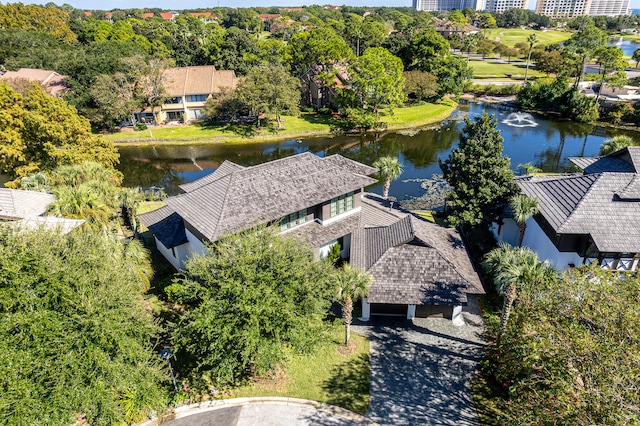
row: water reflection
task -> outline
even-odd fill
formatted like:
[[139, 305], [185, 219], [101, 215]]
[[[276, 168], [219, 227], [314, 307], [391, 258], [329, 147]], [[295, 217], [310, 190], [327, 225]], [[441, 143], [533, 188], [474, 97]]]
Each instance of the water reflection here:
[[[601, 142], [621, 132], [567, 121], [551, 120], [535, 117], [536, 127], [513, 127], [503, 123], [513, 111], [474, 104], [461, 105], [458, 111], [448, 120], [439, 125], [422, 130], [360, 136], [339, 136], [269, 143], [197, 145], [192, 146], [184, 145], [170, 146], [159, 144], [140, 147], [120, 147], [121, 163], [119, 167], [124, 174], [126, 186], [163, 186], [170, 195], [178, 192], [178, 185], [195, 180], [213, 171], [226, 159], [242, 165], [253, 165], [307, 151], [323, 156], [337, 153], [367, 164], [373, 163], [377, 158], [387, 155], [398, 156], [404, 164], [404, 174], [392, 184], [390, 194], [401, 200], [425, 194], [419, 180], [440, 173], [438, 160], [444, 160], [457, 145], [463, 125], [463, 117], [467, 114], [475, 115], [481, 113], [483, 108], [498, 117], [498, 126], [504, 139], [505, 152], [511, 159], [511, 165], [514, 170], [521, 164], [530, 162], [547, 172], [562, 172], [572, 170], [567, 157], [597, 155]], [[380, 184], [367, 189], [374, 192], [381, 192]], [[633, 137], [640, 138], [636, 132]]]

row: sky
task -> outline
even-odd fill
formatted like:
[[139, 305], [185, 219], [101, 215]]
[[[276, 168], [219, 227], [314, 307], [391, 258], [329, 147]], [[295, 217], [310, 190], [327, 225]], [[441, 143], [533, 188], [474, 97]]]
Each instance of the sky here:
[[[327, 1], [283, 0], [245, 0], [241, 2], [237, 0], [183, 0], [179, 2], [172, 0], [112, 0], [108, 1], [100, 0], [54, 0], [54, 3], [59, 4], [67, 3], [79, 9], [98, 9], [103, 10], [152, 7], [168, 10], [193, 9], [223, 7], [245, 7], [286, 6], [293, 7], [314, 4], [335, 4], [355, 6], [377, 6], [400, 7], [411, 7], [411, 0], [344, 0], [333, 3]], [[640, 0], [630, 0], [631, 8], [640, 8]], [[27, 1], [21, 3], [28, 4], [45, 4], [49, 1]], [[535, 9], [536, 0], [529, 0], [529, 9]], [[2, 1], [3, 4], [15, 2]]]

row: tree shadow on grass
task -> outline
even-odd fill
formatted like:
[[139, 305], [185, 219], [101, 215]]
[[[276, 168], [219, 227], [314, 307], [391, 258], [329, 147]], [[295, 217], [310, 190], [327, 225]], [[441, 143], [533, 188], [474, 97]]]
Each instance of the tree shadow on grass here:
[[322, 384], [323, 390], [326, 390], [328, 396], [327, 403], [338, 406], [363, 415], [367, 412], [369, 405], [370, 375], [369, 366], [369, 354], [363, 354], [355, 358], [343, 363], [335, 367], [331, 372], [331, 377]]

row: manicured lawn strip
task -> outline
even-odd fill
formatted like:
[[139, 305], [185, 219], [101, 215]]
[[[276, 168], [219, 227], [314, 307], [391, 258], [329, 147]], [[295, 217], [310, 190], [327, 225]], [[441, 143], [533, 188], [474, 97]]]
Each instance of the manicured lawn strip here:
[[[195, 123], [191, 125], [184, 125], [161, 127], [151, 127], [145, 131], [135, 132], [129, 129], [103, 136], [107, 139], [115, 142], [136, 144], [142, 142], [159, 140], [184, 143], [203, 142], [245, 143], [259, 141], [273, 141], [291, 139], [302, 137], [326, 135], [331, 133], [331, 129], [338, 123], [338, 119], [330, 115], [324, 115], [312, 113], [302, 113], [299, 117], [283, 116], [283, 129], [279, 130], [271, 128], [262, 129], [256, 133], [255, 127], [244, 125], [223, 124], [219, 125], [208, 125], [204, 123]], [[447, 100], [436, 104], [427, 103], [420, 105], [397, 108], [395, 117], [385, 120], [390, 123], [389, 128], [397, 129], [425, 125], [445, 119], [455, 108], [455, 103]]]
[[336, 322], [331, 328], [331, 339], [317, 348], [313, 354], [292, 356], [284, 368], [284, 379], [277, 379], [272, 382], [266, 380], [236, 389], [231, 393], [229, 397], [283, 396], [314, 400], [342, 407], [360, 414], [365, 414], [369, 405], [369, 342], [365, 337], [352, 333], [351, 338], [357, 345], [355, 352], [346, 356], [339, 353], [337, 347], [343, 343], [344, 327]]
[[[526, 71], [526, 62], [510, 63], [497, 63], [487, 60], [475, 60], [473, 59], [469, 61], [469, 65], [473, 70], [473, 74], [474, 78], [481, 78], [484, 76], [494, 76], [501, 77], [506, 75], [519, 76], [523, 77]], [[533, 64], [529, 69], [529, 77], [535, 77], [544, 76], [545, 74], [535, 70]]]
[[539, 39], [538, 44], [549, 44], [562, 42], [570, 38], [572, 33], [568, 31], [558, 31], [550, 30], [546, 31], [526, 30], [516, 28], [512, 29], [497, 28], [488, 31], [488, 38], [495, 40], [499, 38], [501, 43], [509, 46], [513, 46], [519, 42], [526, 42], [529, 35], [535, 33]]
[[137, 207], [136, 212], [137, 214], [141, 214], [153, 211], [158, 209], [166, 205], [166, 203], [162, 201], [145, 201], [140, 203]]
[[410, 127], [417, 127], [434, 123], [446, 119], [453, 111], [456, 107], [456, 103], [449, 99], [446, 99], [436, 104], [427, 103], [420, 105], [399, 108], [395, 108], [393, 117], [387, 112], [383, 112], [383, 120], [388, 122], [388, 129], [400, 129]]

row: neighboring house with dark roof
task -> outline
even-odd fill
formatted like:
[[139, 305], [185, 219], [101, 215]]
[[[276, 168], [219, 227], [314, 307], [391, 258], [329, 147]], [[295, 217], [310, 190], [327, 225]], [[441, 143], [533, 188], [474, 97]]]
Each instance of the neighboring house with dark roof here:
[[[628, 147], [606, 156], [593, 158], [569, 158], [573, 163], [582, 169], [583, 173], [554, 176], [525, 176], [516, 178], [516, 182], [524, 194], [539, 199], [540, 213], [528, 220], [523, 245], [534, 249], [542, 259], [547, 259], [560, 269], [596, 262], [604, 268], [625, 271], [637, 271], [640, 255], [640, 147]], [[517, 224], [510, 217], [504, 217], [501, 225], [494, 225], [494, 231], [499, 239], [516, 245], [519, 234]]]
[[10, 80], [27, 80], [31, 82], [36, 82], [46, 91], [53, 96], [58, 97], [65, 93], [68, 89], [64, 82], [67, 77], [51, 70], [25, 68], [21, 68], [17, 71], [6, 71], [4, 74], [0, 75], [0, 78]]
[[0, 188], [0, 224], [16, 226], [24, 228], [37, 228], [41, 227], [58, 229], [66, 233], [85, 222], [84, 220], [69, 219], [46, 215], [47, 207], [55, 201], [55, 197], [51, 194], [35, 191]]
[[363, 188], [378, 181], [370, 177], [376, 169], [338, 155], [322, 158], [308, 152], [254, 166], [244, 167], [226, 160], [212, 173], [198, 180], [181, 186], [184, 193], [167, 199], [167, 207], [138, 216], [154, 235], [158, 249], [176, 269], [181, 269], [192, 254], [205, 252], [205, 242], [214, 242], [223, 235], [266, 224], [279, 227], [282, 234], [299, 240], [313, 248], [315, 257], [325, 257], [333, 245], [340, 244], [342, 258], [350, 258], [354, 265], [368, 270], [374, 278], [369, 298], [363, 300], [363, 318], [373, 314], [402, 314], [411, 319], [416, 316], [442, 315], [460, 321], [459, 315], [469, 293], [478, 294], [484, 293], [457, 231], [425, 222], [390, 206], [386, 200], [372, 194], [363, 194]]
[[203, 110], [206, 101], [210, 96], [235, 89], [236, 83], [236, 78], [234, 70], [218, 70], [212, 65], [207, 66], [196, 66], [169, 68], [163, 74], [163, 82], [166, 100], [160, 107], [153, 108], [149, 107], [141, 111], [133, 112], [138, 122], [149, 123], [186, 122], [205, 118]]

